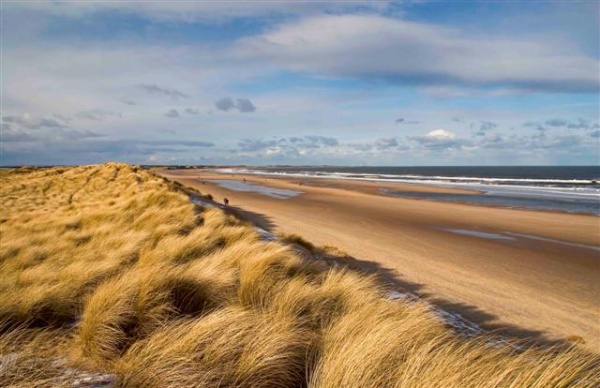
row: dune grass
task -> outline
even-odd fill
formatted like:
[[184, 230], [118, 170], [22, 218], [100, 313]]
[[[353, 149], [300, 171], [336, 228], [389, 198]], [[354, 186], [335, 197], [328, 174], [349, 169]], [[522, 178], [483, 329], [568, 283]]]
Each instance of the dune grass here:
[[488, 338], [463, 339], [444, 326], [426, 304], [388, 300], [386, 291], [375, 278], [301, 255], [289, 244], [300, 244], [310, 251], [323, 250], [294, 235], [279, 242], [264, 242], [253, 228], [216, 209], [204, 209], [190, 203], [186, 188], [133, 166], [112, 163], [96, 166], [43, 169], [20, 169], [0, 175], [0, 386], [70, 386], [75, 370], [114, 374], [116, 386], [127, 387], [524, 387], [587, 387], [599, 384], [600, 359], [573, 345], [550, 348], [490, 347]]

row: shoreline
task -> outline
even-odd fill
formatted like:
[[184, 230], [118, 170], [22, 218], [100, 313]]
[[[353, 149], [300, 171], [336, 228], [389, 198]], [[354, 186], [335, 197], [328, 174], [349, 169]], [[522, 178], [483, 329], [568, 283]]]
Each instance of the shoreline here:
[[[404, 199], [419, 200], [447, 203], [463, 204], [470, 206], [479, 206], [503, 209], [511, 209], [585, 215], [590, 215], [600, 217], [600, 212], [573, 211], [549, 208], [483, 203], [466, 200], [446, 199], [441, 196], [437, 198], [427, 194], [453, 194], [464, 195], [465, 197], [483, 195], [498, 196], [492, 191], [476, 188], [455, 187], [449, 185], [430, 183], [396, 182], [374, 179], [349, 177], [339, 178], [328, 176], [289, 176], [274, 174], [268, 174], [220, 172], [213, 169], [209, 169], [205, 172], [217, 175], [243, 177], [249, 179], [253, 177], [258, 179], [262, 177], [274, 180], [306, 182], [314, 187], [333, 187], [348, 188], [352, 185], [357, 192], [363, 186], [379, 187], [379, 192], [373, 194]], [[402, 193], [413, 194], [425, 194], [421, 197], [415, 195], [402, 195]], [[514, 188], [519, 186], [509, 186]]]
[[384, 180], [378, 181], [378, 180], [354, 178], [335, 178], [327, 176], [320, 177], [316, 176], [286, 176], [274, 174], [226, 173], [212, 170], [203, 170], [205, 173], [218, 176], [226, 176], [243, 177], [250, 181], [253, 177], [255, 180], [266, 179], [287, 182], [295, 181], [313, 185], [315, 187], [346, 187], [354, 185], [355, 190], [366, 187], [371, 187], [396, 189], [398, 191], [413, 191], [456, 194], [483, 194], [482, 190], [439, 186], [426, 184], [403, 182], [392, 182]]
[[[556, 210], [525, 209], [521, 208], [434, 200], [423, 198], [410, 198], [383, 194], [378, 190], [383, 187], [376, 182], [360, 181], [352, 183], [348, 180], [337, 180], [329, 178], [325, 178], [297, 180], [284, 177], [266, 177], [249, 174], [240, 174], [220, 173], [209, 170], [192, 171], [186, 170], [171, 170], [160, 173], [174, 179], [180, 178], [185, 180], [190, 184], [205, 188], [207, 184], [218, 186], [222, 189], [227, 190], [209, 180], [236, 180], [279, 189], [297, 190], [306, 195], [306, 190], [319, 194], [337, 190], [351, 194], [364, 194], [367, 202], [373, 200], [368, 196], [376, 196], [379, 201], [390, 201], [417, 206], [433, 207], [444, 210], [449, 209], [453, 211], [466, 214], [476, 212], [488, 213], [496, 215], [502, 214], [504, 229], [492, 227], [487, 230], [502, 233], [508, 231], [513, 227], [522, 228], [526, 226], [513, 224], [511, 215], [528, 214], [535, 218], [543, 218], [547, 216], [553, 218], [577, 218], [582, 217], [591, 219], [591, 223], [597, 229], [598, 233], [591, 233], [587, 229], [583, 235], [578, 235], [569, 230], [564, 230], [570, 238], [565, 239], [565, 233], [547, 234], [548, 225], [541, 225], [537, 222], [537, 227], [534, 233], [521, 232], [525, 234], [537, 235], [561, 241], [600, 246], [600, 216], [590, 213], [574, 213]], [[390, 186], [400, 191], [404, 190], [413, 191], [415, 187], [424, 192], [455, 193], [465, 191], [462, 189], [444, 188], [422, 185], [387, 183], [385, 187]], [[466, 225], [460, 221], [441, 217], [450, 227]], [[244, 194], [264, 196], [261, 194], [229, 190], [233, 196]], [[480, 220], [487, 225], [498, 224], [498, 220]], [[327, 185], [318, 184], [324, 180], [329, 180]]]
[[[550, 239], [568, 243], [598, 246], [600, 219], [596, 216], [557, 212], [521, 210], [391, 197], [375, 194], [377, 184], [347, 184], [346, 180], [327, 187], [313, 186], [306, 180], [300, 186], [297, 180], [214, 173], [200, 170], [167, 170], [160, 174], [211, 195], [220, 203], [225, 196], [230, 199], [230, 207], [255, 224], [271, 232], [298, 233], [315, 244], [335, 246], [347, 252], [358, 266], [376, 268], [405, 289], [425, 297], [448, 311], [455, 311], [487, 330], [497, 330], [521, 338], [531, 338], [542, 342], [577, 336], [583, 337], [587, 349], [600, 350], [600, 323], [598, 317], [600, 294], [600, 258], [596, 250], [543, 240]], [[286, 199], [271, 198], [259, 193], [231, 191], [206, 181], [209, 179], [240, 180], [272, 187], [302, 191], [301, 195]], [[512, 241], [489, 239], [455, 233], [442, 229], [465, 229], [482, 233], [512, 233], [544, 238], [536, 240], [514, 236]]]
[[[541, 209], [513, 206], [508, 206], [476, 203], [429, 198], [408, 197], [383, 193], [379, 189], [393, 189], [398, 192], [413, 192], [430, 193], [475, 195], [486, 194], [482, 190], [446, 187], [413, 183], [402, 183], [382, 182], [367, 180], [339, 179], [329, 177], [315, 178], [310, 177], [293, 179], [289, 177], [238, 173], [222, 173], [211, 170], [200, 170], [195, 171], [205, 176], [207, 180], [227, 180], [229, 176], [233, 180], [245, 179], [249, 183], [263, 184], [267, 183], [276, 187], [288, 188], [301, 182], [302, 186], [306, 185], [311, 187], [336, 188], [367, 193], [383, 197], [411, 201], [423, 201], [443, 204], [460, 205], [485, 208], [535, 212], [557, 214], [589, 216], [598, 218], [600, 227], [600, 214], [587, 212], [572, 212], [555, 209]], [[160, 170], [167, 174], [173, 171], [191, 171], [189, 170]], [[295, 187], [301, 190], [301, 186]]]

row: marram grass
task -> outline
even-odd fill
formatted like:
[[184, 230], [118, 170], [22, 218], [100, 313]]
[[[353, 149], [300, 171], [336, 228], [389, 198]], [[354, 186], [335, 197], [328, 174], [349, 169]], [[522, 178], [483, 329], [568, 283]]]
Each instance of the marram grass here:
[[586, 387], [599, 385], [599, 358], [575, 346], [521, 349], [489, 346], [489, 338], [462, 339], [446, 328], [425, 304], [390, 301], [377, 279], [300, 255], [290, 243], [305, 241], [296, 236], [277, 242], [263, 242], [253, 228], [216, 209], [204, 209], [191, 204], [185, 188], [135, 167], [113, 163], [72, 168], [20, 169], [0, 173], [0, 386], [31, 387], [71, 386], [73, 370], [114, 374], [114, 385], [124, 387]]

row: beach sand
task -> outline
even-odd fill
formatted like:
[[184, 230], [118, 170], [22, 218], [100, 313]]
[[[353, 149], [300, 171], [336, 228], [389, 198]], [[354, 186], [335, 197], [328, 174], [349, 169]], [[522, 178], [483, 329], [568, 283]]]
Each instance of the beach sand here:
[[[371, 182], [321, 179], [285, 179], [248, 175], [215, 174], [204, 170], [159, 170], [163, 176], [197, 188], [220, 202], [226, 197], [230, 199], [230, 207], [259, 226], [274, 232], [295, 233], [316, 244], [336, 246], [352, 256], [348, 263], [379, 272], [396, 287], [415, 292], [444, 309], [458, 313], [487, 329], [496, 329], [508, 335], [548, 342], [575, 336], [582, 337], [588, 350], [600, 351], [600, 251], [584, 247], [600, 245], [600, 216], [509, 209], [389, 197], [380, 194], [381, 187], [398, 190], [457, 191], [424, 186], [385, 184]], [[208, 181], [214, 179], [241, 180], [271, 187], [302, 191], [302, 195], [286, 199], [279, 199], [256, 193], [228, 190]]]

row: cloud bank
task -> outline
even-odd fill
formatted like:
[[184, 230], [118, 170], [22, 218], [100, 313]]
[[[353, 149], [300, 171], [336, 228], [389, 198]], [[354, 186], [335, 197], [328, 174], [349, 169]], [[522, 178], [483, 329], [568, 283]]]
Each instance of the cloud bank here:
[[280, 26], [265, 34], [242, 39], [237, 48], [240, 58], [261, 60], [297, 71], [343, 77], [383, 79], [402, 84], [433, 85], [452, 85], [470, 87], [500, 87], [521, 90], [561, 92], [566, 93], [597, 93], [599, 89], [599, 60], [577, 52], [572, 47], [560, 45], [540, 39], [481, 38], [468, 35], [455, 28], [444, 27], [374, 15], [324, 15], [310, 18]]

